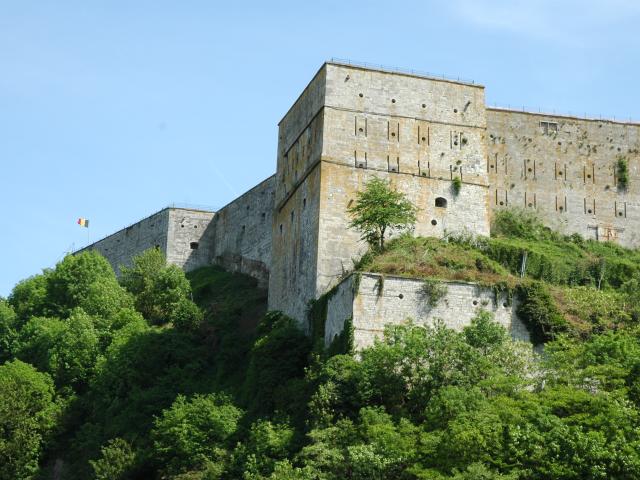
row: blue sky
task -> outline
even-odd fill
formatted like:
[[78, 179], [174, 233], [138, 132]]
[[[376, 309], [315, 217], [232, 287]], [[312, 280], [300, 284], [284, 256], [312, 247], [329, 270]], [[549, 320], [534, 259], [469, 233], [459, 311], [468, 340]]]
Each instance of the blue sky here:
[[376, 1], [242, 2], [136, 0], [50, 1], [0, 0], [0, 296], [8, 295], [15, 282], [56, 264], [68, 250], [86, 245], [88, 232], [74, 223], [79, 216], [91, 219], [90, 237], [97, 239], [176, 201], [219, 208], [275, 171], [277, 123], [325, 59], [337, 57], [469, 78], [485, 85], [487, 103], [640, 120], [640, 99], [637, 88], [640, 75], [640, 3], [636, 0], [579, 1], [521, 0]]

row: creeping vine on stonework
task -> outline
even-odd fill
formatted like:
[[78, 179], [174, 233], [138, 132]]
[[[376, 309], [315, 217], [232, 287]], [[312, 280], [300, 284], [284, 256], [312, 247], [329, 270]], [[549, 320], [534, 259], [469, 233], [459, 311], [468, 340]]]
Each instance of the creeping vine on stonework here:
[[618, 158], [616, 167], [617, 171], [617, 183], [619, 190], [627, 190], [629, 181], [628, 162], [625, 157]]
[[459, 195], [460, 191], [462, 187], [462, 182], [460, 178], [461, 177], [454, 177], [452, 181], [451, 187], [454, 195], [456, 196]]
[[378, 296], [382, 296], [384, 288], [384, 284], [385, 280], [384, 275], [380, 275], [377, 281], [376, 289], [377, 295]]
[[432, 279], [425, 279], [421, 288], [421, 291], [427, 300], [428, 305], [433, 308], [439, 303], [441, 299], [445, 297], [448, 292], [448, 288], [447, 285], [439, 281]]

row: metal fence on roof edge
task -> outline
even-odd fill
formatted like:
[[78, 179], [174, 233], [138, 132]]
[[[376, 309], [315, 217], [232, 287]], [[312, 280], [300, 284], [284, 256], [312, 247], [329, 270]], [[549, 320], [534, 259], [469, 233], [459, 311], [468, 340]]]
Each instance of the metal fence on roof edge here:
[[[410, 74], [428, 78], [439, 79], [454, 81], [470, 84], [476, 84], [474, 80], [461, 77], [457, 77], [411, 69], [372, 63], [332, 57], [329, 62], [333, 63], [373, 69], [391, 72]], [[559, 116], [579, 118], [590, 120], [595, 120], [610, 121], [622, 123], [640, 124], [640, 121], [632, 118], [622, 118], [589, 115], [587, 113], [577, 114], [570, 112], [560, 112], [544, 110], [540, 108], [521, 106], [514, 107], [508, 106], [501, 106], [494, 104], [492, 108], [507, 110], [544, 114], [552, 116]]]
[[438, 74], [417, 70], [371, 63], [355, 61], [347, 59], [332, 57], [329, 62], [333, 63], [372, 69], [385, 71], [393, 73], [401, 73], [436, 79], [440, 79], [470, 84], [475, 84], [474, 80], [461, 77], [450, 76], [443, 74]]
[[175, 202], [168, 205], [164, 208], [179, 208], [184, 209], [199, 210], [213, 212], [217, 211], [219, 207], [215, 207], [210, 205], [198, 204], [194, 204], [182, 202]]
[[586, 113], [558, 112], [555, 109], [547, 110], [537, 107], [502, 105], [498, 105], [494, 103], [488, 107], [496, 109], [528, 113], [533, 113], [542, 115], [577, 118], [596, 121], [608, 121], [620, 123], [640, 124], [640, 121], [634, 119], [630, 117], [626, 118], [617, 118], [614, 116], [609, 117], [601, 115], [590, 115]]

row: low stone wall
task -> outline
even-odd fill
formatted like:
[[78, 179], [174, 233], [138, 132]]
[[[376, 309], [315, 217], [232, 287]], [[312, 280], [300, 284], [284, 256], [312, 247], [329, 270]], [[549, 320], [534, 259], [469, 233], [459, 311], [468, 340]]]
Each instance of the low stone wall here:
[[351, 318], [354, 330], [354, 347], [358, 350], [371, 345], [376, 337], [381, 337], [385, 326], [389, 324], [400, 324], [410, 319], [417, 324], [431, 325], [437, 320], [443, 321], [446, 326], [459, 331], [469, 325], [480, 309], [493, 313], [496, 322], [504, 326], [515, 340], [530, 341], [530, 337], [525, 325], [515, 314], [515, 304], [507, 301], [506, 294], [495, 295], [492, 289], [471, 283], [455, 282], [441, 282], [447, 291], [431, 306], [424, 280], [368, 273], [351, 275], [340, 283], [331, 294], [328, 300], [325, 328], [325, 344], [329, 344], [343, 329], [345, 322]]

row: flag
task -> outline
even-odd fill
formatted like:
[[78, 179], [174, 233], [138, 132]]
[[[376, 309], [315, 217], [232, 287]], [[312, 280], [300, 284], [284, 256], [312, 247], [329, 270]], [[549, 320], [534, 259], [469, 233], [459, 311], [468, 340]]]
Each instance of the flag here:
[[77, 222], [80, 226], [88, 228], [89, 226], [89, 220], [84, 218], [79, 218]]

